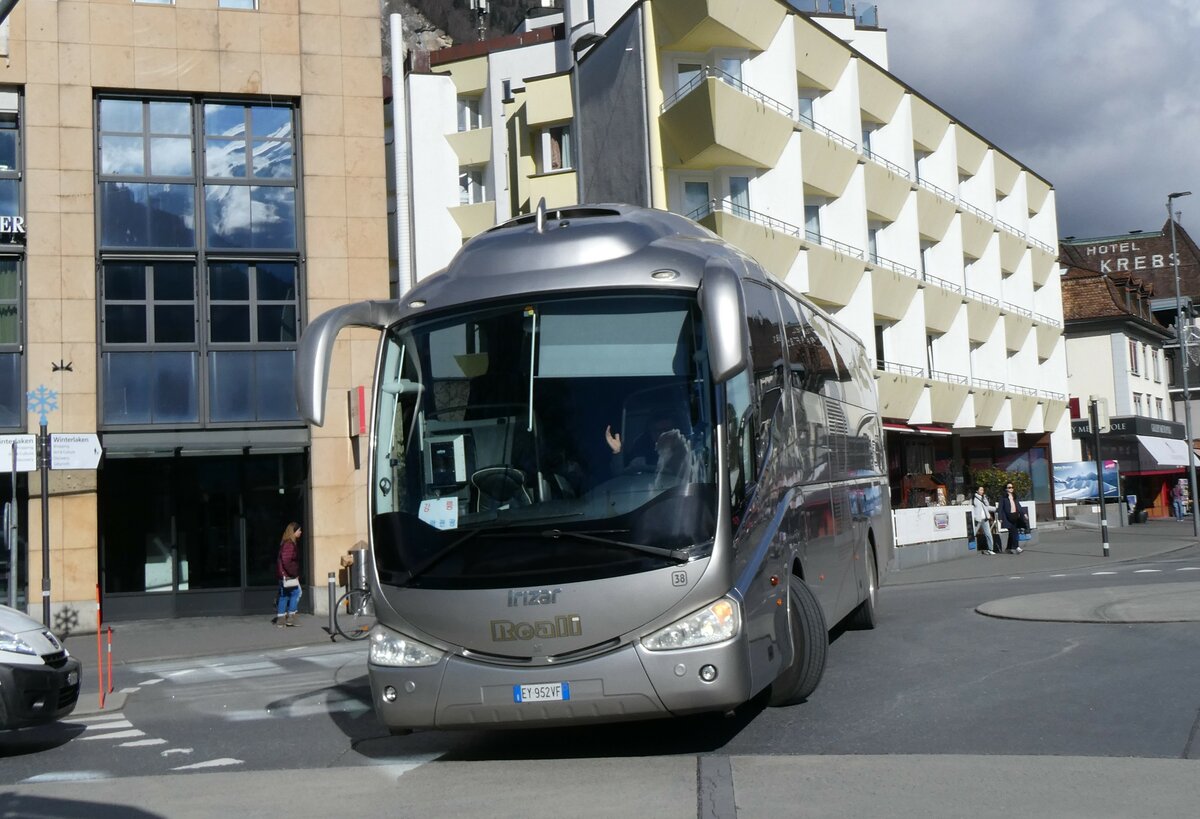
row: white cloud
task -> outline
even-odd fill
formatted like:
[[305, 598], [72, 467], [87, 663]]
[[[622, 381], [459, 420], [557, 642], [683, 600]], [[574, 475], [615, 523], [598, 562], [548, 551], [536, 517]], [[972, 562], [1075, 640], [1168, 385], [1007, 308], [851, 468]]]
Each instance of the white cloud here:
[[[1168, 191], [1195, 188], [1200, 194], [1200, 154], [1192, 142], [1200, 124], [1200, 99], [1192, 91], [1200, 82], [1200, 57], [1193, 46], [1200, 32], [1200, 4], [1193, 0], [1170, 0], [1165, 4], [1132, 4], [1118, 0], [1063, 3], [1038, 0], [878, 0], [880, 22], [889, 32], [889, 61], [892, 72], [936, 104], [1048, 180], [1056, 187], [1060, 234], [1094, 236], [1161, 227], [1165, 220], [1165, 196]], [[1200, 235], [1200, 220], [1184, 216], [1184, 225]]]

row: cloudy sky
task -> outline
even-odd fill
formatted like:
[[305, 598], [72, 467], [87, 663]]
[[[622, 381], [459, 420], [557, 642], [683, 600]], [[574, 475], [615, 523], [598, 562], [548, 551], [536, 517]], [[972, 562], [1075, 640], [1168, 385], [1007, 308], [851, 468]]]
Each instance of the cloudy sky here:
[[1095, 237], [1163, 227], [1168, 192], [1193, 189], [1195, 196], [1176, 201], [1189, 234], [1200, 238], [1200, 27], [1200, 0], [877, 0], [881, 25], [887, 29], [891, 73], [1047, 180], [1056, 190], [1060, 236]]

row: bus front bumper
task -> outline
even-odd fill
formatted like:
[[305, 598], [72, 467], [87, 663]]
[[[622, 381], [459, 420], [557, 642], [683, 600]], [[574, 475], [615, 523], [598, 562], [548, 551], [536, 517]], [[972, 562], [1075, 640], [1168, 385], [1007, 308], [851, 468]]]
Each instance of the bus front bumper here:
[[[482, 662], [451, 654], [435, 665], [420, 667], [394, 667], [368, 664], [374, 709], [381, 722], [389, 729], [515, 727], [647, 719], [730, 709], [751, 698], [748, 655], [743, 634], [723, 643], [697, 648], [652, 652], [632, 643], [605, 654], [570, 663], [519, 667]], [[531, 701], [520, 699], [521, 686], [550, 687], [561, 683], [564, 699]], [[717, 672], [710, 682], [701, 677], [702, 668], [708, 677]]]

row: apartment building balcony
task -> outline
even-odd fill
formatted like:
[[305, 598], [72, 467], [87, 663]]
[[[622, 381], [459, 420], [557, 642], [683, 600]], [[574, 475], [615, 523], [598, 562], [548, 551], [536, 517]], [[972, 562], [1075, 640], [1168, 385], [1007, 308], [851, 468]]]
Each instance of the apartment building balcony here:
[[528, 182], [529, 202], [536, 203], [544, 197], [548, 208], [554, 208], [577, 204], [578, 200], [577, 173], [572, 170], [552, 172], [530, 176]]
[[1057, 254], [1052, 248], [1039, 241], [1031, 239], [1031, 262], [1032, 280], [1035, 287], [1041, 287], [1050, 279], [1051, 275], [1057, 273], [1058, 267]]
[[1000, 265], [1002, 270], [1010, 272], [1016, 271], [1027, 249], [1027, 244], [1023, 234], [1019, 233], [1016, 228], [996, 219], [996, 225], [1002, 229], [998, 232], [999, 240]]
[[1060, 394], [993, 380], [888, 361], [877, 361], [875, 373], [881, 416], [902, 419], [910, 423], [938, 423], [961, 427], [993, 428], [999, 425], [1022, 432], [1037, 433], [1056, 426], [1066, 405], [1066, 396]]
[[975, 258], [983, 257], [992, 238], [997, 230], [988, 213], [958, 199], [963, 248], [964, 253]]
[[891, 122], [907, 90], [891, 76], [879, 68], [864, 60], [857, 61], [860, 106], [863, 112], [876, 122], [881, 123]]
[[793, 19], [794, 51], [796, 58], [797, 81], [800, 86], [828, 91], [834, 88], [841, 78], [851, 57], [850, 50], [833, 38], [820, 26], [798, 14]]
[[903, 320], [913, 299], [921, 286], [919, 274], [916, 270], [892, 263], [876, 255], [869, 258], [872, 270], [872, 300], [876, 316], [895, 321]]
[[1059, 320], [1040, 314], [1034, 313], [1034, 326], [1036, 337], [1037, 352], [1039, 359], [1044, 360], [1051, 356], [1062, 335], [1062, 324]]
[[1011, 392], [1009, 399], [1011, 421], [1014, 429], [1027, 430], [1032, 422], [1039, 403], [1038, 390], [1020, 385], [1010, 385]]
[[933, 422], [938, 423], [954, 424], [959, 421], [962, 408], [970, 393], [970, 380], [968, 376], [935, 370], [931, 370], [929, 383], [930, 405], [930, 417]]
[[983, 343], [989, 339], [994, 328], [1001, 315], [1001, 308], [999, 299], [990, 295], [966, 287], [963, 292], [966, 297], [968, 325], [968, 335], [971, 341]]
[[656, 0], [653, 4], [656, 32], [661, 49], [672, 51], [703, 52], [716, 47], [746, 48], [755, 51], [766, 51], [782, 24], [787, 13], [783, 6], [775, 0], [741, 0], [737, 3], [730, 3], [725, 0]]
[[1033, 312], [1025, 308], [1005, 303], [1001, 303], [1001, 313], [1004, 320], [1006, 348], [1011, 352], [1019, 350], [1024, 344], [1034, 325]]
[[926, 327], [939, 333], [949, 332], [964, 303], [963, 288], [957, 284], [926, 273], [922, 275]]
[[729, 199], [719, 200], [714, 199], [701, 208], [687, 215], [745, 252], [759, 262], [767, 270], [781, 280], [786, 278], [803, 246], [803, 229], [789, 223], [732, 203]]
[[525, 86], [525, 111], [527, 124], [531, 127], [570, 120], [574, 117], [572, 88], [569, 74], [559, 74], [552, 76], [528, 80]]
[[877, 361], [875, 375], [880, 415], [887, 418], [910, 419], [926, 391], [926, 374], [923, 368], [887, 361]]
[[488, 164], [491, 160], [492, 140], [492, 131], [491, 126], [452, 133], [446, 135], [447, 142], [455, 152], [460, 167], [483, 165]]
[[841, 197], [861, 159], [857, 144], [852, 140], [798, 113], [796, 120], [800, 124], [802, 169], [805, 187], [816, 189], [823, 195], [833, 198]]
[[448, 209], [451, 216], [459, 228], [464, 241], [475, 236], [494, 225], [496, 220], [496, 207], [494, 201], [485, 201], [480, 203], [459, 205]]
[[917, 204], [918, 228], [921, 235], [936, 241], [944, 239], [957, 211], [955, 200], [951, 194], [924, 180], [917, 179]]
[[972, 390], [973, 404], [975, 416], [974, 421], [976, 427], [991, 428], [995, 427], [1003, 411], [1007, 408], [1009, 396], [1005, 390], [1004, 383], [985, 378], [971, 377], [970, 381]]
[[866, 194], [866, 204], [868, 212], [876, 215], [889, 222], [897, 220], [911, 192], [911, 179], [907, 171], [864, 147], [862, 153], [869, 161], [864, 164], [864, 178]]
[[793, 131], [793, 113], [791, 108], [756, 90], [718, 68], [708, 66], [663, 103], [659, 124], [669, 145], [679, 157], [679, 168], [708, 170], [727, 165], [772, 168], [778, 161]]

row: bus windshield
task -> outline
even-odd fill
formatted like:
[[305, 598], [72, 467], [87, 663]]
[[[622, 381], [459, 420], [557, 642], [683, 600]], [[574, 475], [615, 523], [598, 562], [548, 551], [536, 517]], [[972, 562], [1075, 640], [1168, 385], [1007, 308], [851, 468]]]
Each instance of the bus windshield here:
[[375, 558], [381, 584], [430, 588], [483, 588], [581, 581], [655, 569], [707, 555], [716, 525], [713, 403], [702, 329], [694, 298], [678, 295], [600, 295], [518, 302], [418, 320], [391, 328], [385, 336], [379, 376], [372, 493]]

